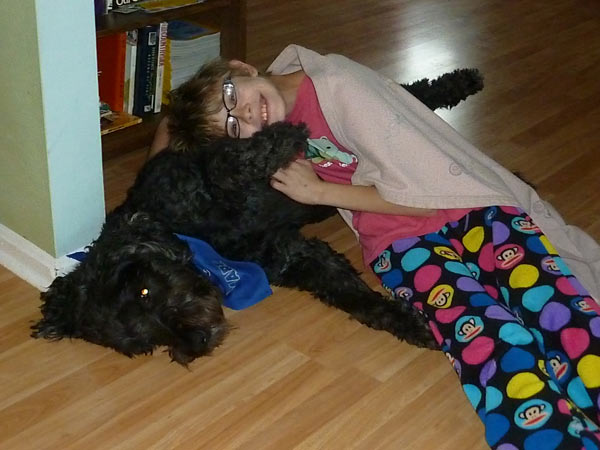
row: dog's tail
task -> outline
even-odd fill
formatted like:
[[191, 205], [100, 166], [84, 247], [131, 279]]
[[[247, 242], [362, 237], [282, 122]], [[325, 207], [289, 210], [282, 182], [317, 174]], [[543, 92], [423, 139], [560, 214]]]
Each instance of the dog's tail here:
[[483, 89], [483, 76], [478, 69], [471, 68], [469, 69], [457, 69], [452, 72], [446, 73], [433, 80], [426, 78], [408, 84], [401, 85], [432, 110], [440, 108], [451, 108], [457, 105], [461, 101]]

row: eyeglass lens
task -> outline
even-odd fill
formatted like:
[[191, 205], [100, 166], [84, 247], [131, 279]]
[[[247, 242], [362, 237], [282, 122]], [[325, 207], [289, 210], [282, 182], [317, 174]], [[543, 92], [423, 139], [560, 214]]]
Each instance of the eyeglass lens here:
[[233, 83], [230, 79], [226, 79], [223, 84], [223, 101], [225, 106], [228, 111], [230, 111], [236, 107], [237, 103], [237, 97], [235, 87]]
[[236, 107], [237, 103], [237, 98], [235, 86], [229, 77], [223, 81], [223, 103], [227, 112], [227, 116], [225, 125], [227, 136], [235, 138], [239, 137], [240, 132], [240, 128], [238, 119], [230, 114], [230, 111]]

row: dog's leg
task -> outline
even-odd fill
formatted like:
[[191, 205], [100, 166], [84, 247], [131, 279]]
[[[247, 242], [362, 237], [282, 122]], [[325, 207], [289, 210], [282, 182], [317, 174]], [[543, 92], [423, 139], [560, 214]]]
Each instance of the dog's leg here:
[[295, 236], [289, 235], [273, 237], [266, 261], [261, 261], [272, 284], [309, 291], [323, 302], [346, 312], [362, 323], [372, 328], [387, 331], [402, 340], [420, 347], [438, 348], [422, 314], [404, 302], [388, 299], [369, 288], [344, 256], [333, 251], [325, 242], [315, 239], [304, 239], [301, 235]]
[[446, 73], [433, 80], [426, 78], [419, 80], [409, 84], [402, 84], [402, 86], [423, 103], [432, 110], [440, 108], [450, 108], [456, 106], [460, 101], [465, 100], [468, 96], [476, 93], [483, 88], [483, 77], [477, 69], [457, 69], [452, 72]]

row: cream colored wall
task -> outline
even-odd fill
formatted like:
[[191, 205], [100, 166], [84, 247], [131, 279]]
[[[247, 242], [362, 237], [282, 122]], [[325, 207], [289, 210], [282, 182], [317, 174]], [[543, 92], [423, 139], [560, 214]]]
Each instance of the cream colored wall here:
[[0, 130], [0, 223], [54, 257], [58, 258], [91, 242], [97, 235], [104, 219], [104, 201], [99, 121], [93, 2], [70, 0], [0, 0], [0, 116], [2, 123]]
[[2, 121], [0, 136], [0, 222], [18, 233], [50, 254], [54, 254], [54, 238], [53, 234], [48, 171], [42, 102], [41, 81], [34, 0], [11, 1], [0, 2], [0, 57], [2, 63], [0, 71], [0, 117]]

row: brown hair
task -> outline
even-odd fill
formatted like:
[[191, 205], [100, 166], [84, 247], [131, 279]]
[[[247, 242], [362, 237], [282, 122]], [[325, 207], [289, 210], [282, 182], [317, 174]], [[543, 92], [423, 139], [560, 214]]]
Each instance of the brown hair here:
[[215, 59], [202, 66], [194, 76], [169, 93], [168, 126], [170, 138], [170, 148], [184, 151], [199, 145], [202, 145], [218, 137], [224, 136], [224, 128], [216, 124], [209, 116], [218, 113], [222, 107], [221, 82], [230, 69], [228, 62], [221, 59]]

